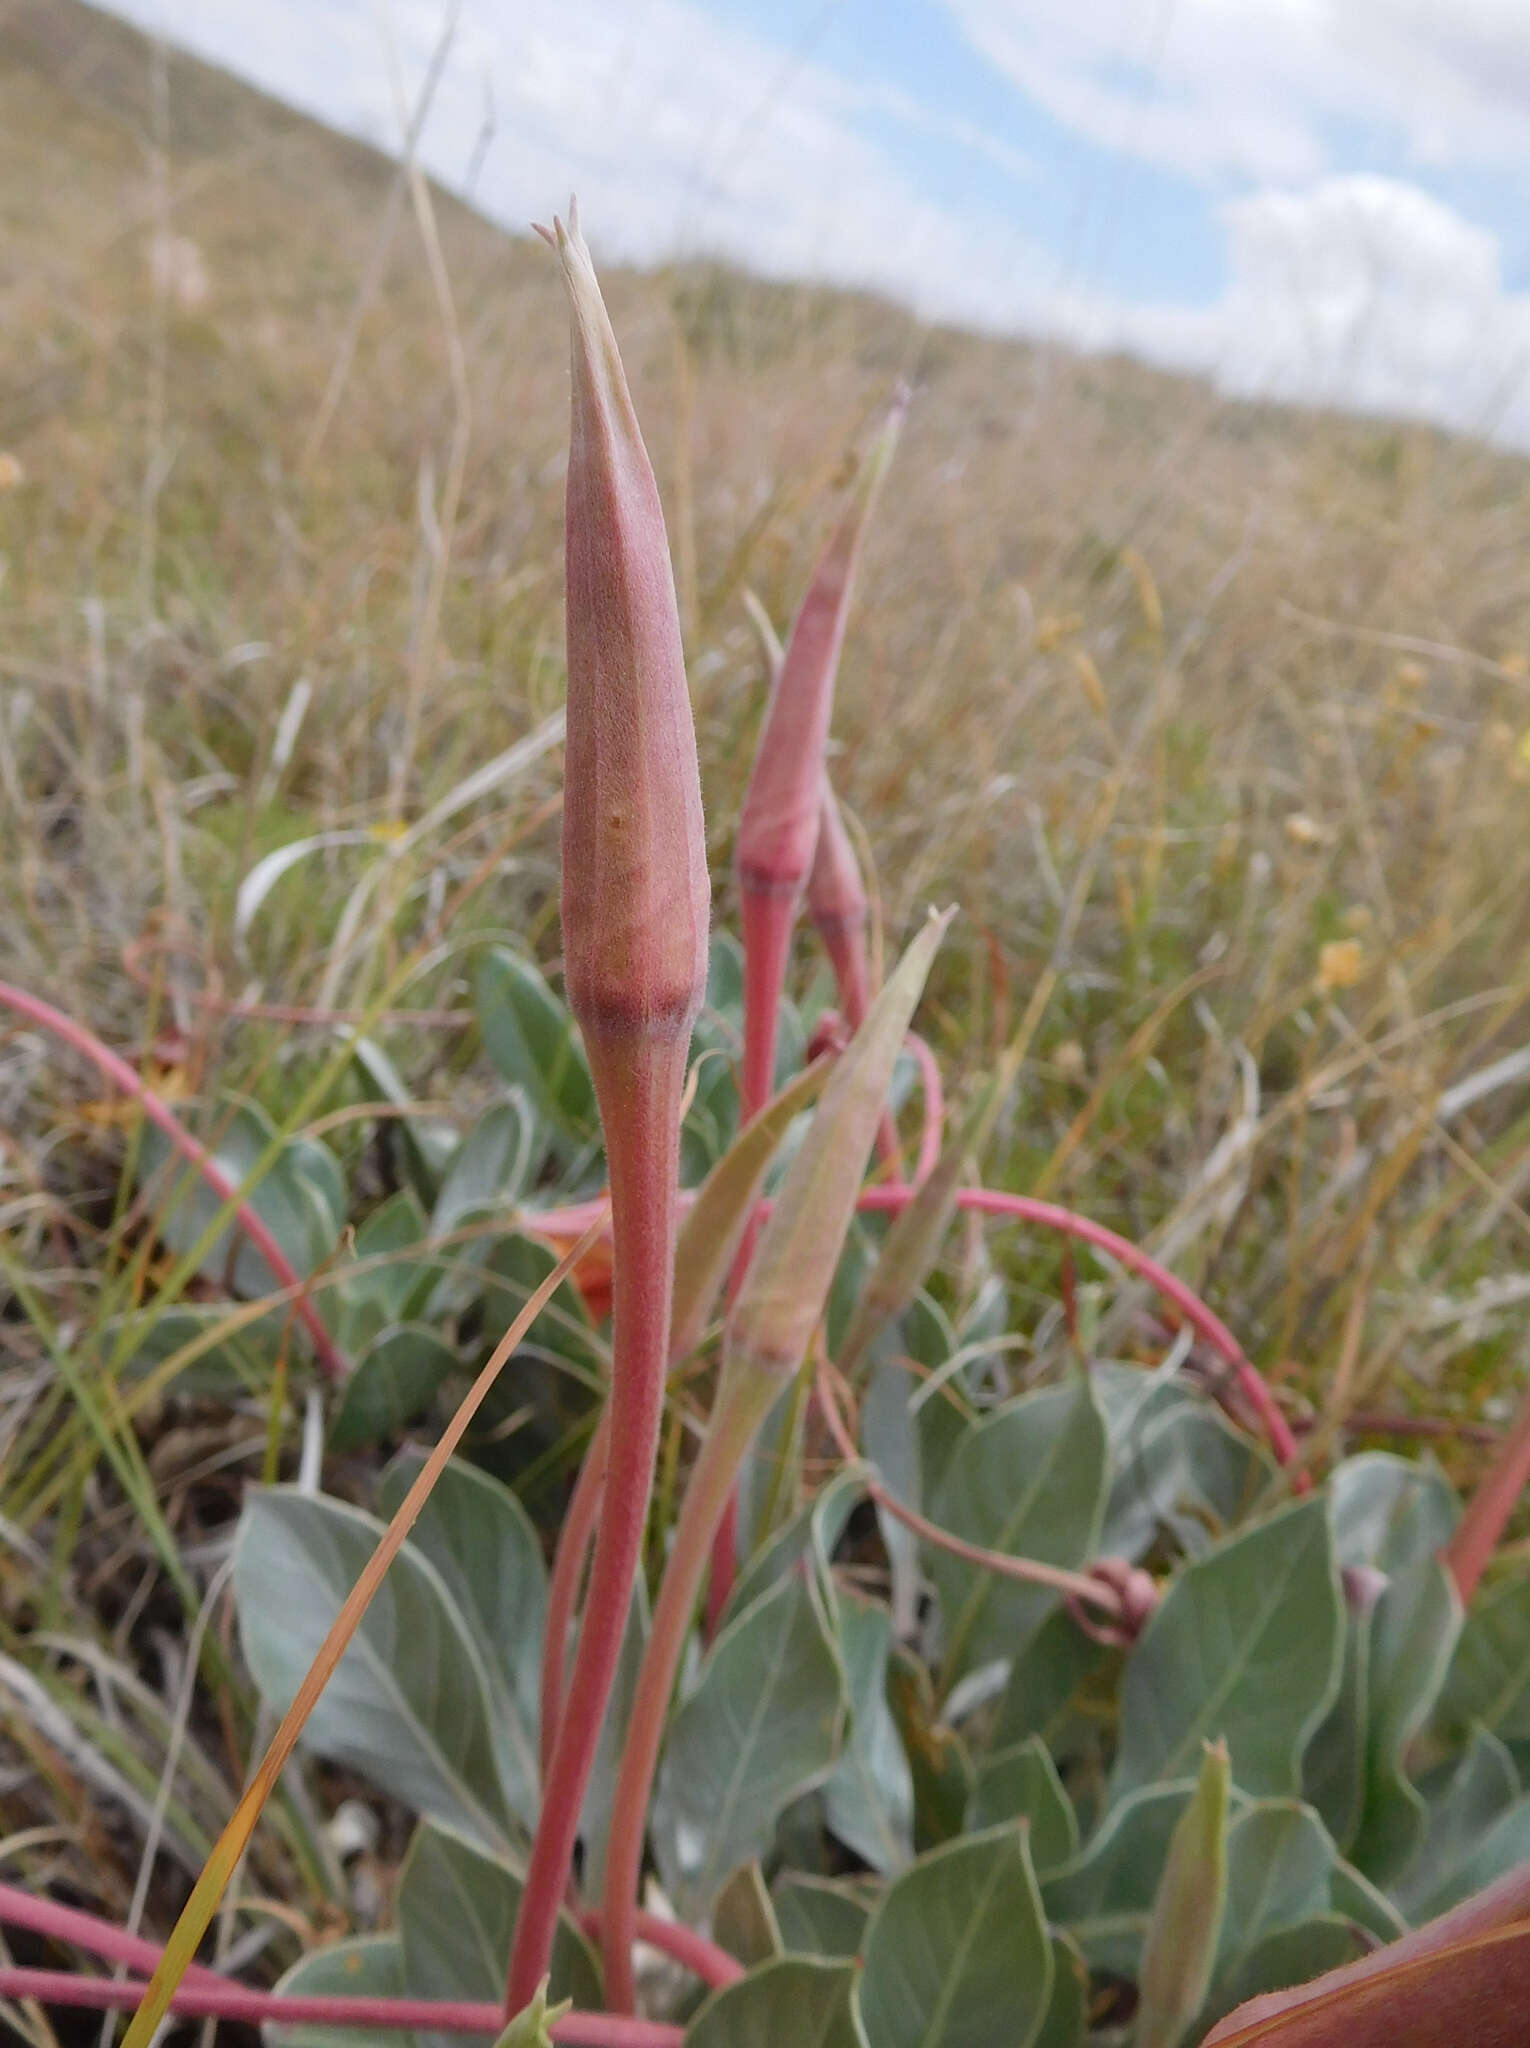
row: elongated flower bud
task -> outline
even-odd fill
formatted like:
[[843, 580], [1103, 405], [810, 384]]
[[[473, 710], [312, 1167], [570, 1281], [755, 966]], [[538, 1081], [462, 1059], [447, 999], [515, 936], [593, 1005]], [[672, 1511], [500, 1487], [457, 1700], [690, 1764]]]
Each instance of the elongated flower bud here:
[[818, 839], [807, 885], [808, 909], [833, 965], [842, 1013], [852, 1031], [859, 1029], [871, 998], [866, 939], [869, 912], [868, 902], [857, 859], [828, 778], [822, 778]]
[[573, 404], [567, 487], [566, 577], [568, 694], [562, 902], [565, 983], [570, 1006], [588, 1038], [633, 1032], [687, 1037], [704, 991], [710, 898], [697, 755], [669, 550], [660, 500], [597, 279], [571, 203], [569, 223], [548, 236], [563, 263], [572, 315]]
[[719, 1407], [736, 1379], [763, 1375], [769, 1400], [771, 1379], [779, 1383], [797, 1371], [821, 1314], [853, 1215], [869, 1146], [885, 1100], [896, 1056], [951, 912], [927, 917], [828, 1082], [813, 1123], [787, 1171], [726, 1328]]
[[1230, 1790], [1229, 1752], [1224, 1741], [1206, 1745], [1197, 1786], [1174, 1830], [1145, 1941], [1139, 1981], [1140, 2002], [1133, 2048], [1178, 2048], [1207, 1996], [1219, 1940], [1227, 1889], [1226, 1833]]
[[749, 886], [796, 895], [807, 880], [818, 837], [824, 755], [831, 721], [834, 686], [863, 535], [878, 488], [890, 465], [907, 404], [907, 393], [900, 388], [879, 435], [866, 456], [850, 500], [816, 566], [809, 589], [793, 625], [762, 730], [738, 830], [737, 857], [740, 877]]
[[737, 851], [745, 958], [745, 1026], [740, 1099], [745, 1116], [754, 1115], [771, 1093], [779, 1003], [796, 915], [818, 842], [825, 757], [837, 670], [861, 542], [878, 487], [890, 464], [907, 404], [907, 392], [900, 388], [882, 429], [864, 461], [855, 488], [819, 561], [775, 677], [738, 828]]
[[562, 262], [571, 310], [573, 389], [566, 537], [568, 699], [562, 902], [566, 992], [584, 1034], [604, 1134], [612, 1210], [614, 1333], [603, 1496], [579, 1643], [544, 1781], [544, 1794], [510, 1960], [506, 2018], [529, 2006], [546, 1971], [585, 1793], [623, 1639], [644, 1534], [663, 1399], [675, 1255], [679, 1124], [690, 1029], [704, 993], [709, 896], [696, 747], [664, 521], [609, 320], [573, 208], [548, 236]]

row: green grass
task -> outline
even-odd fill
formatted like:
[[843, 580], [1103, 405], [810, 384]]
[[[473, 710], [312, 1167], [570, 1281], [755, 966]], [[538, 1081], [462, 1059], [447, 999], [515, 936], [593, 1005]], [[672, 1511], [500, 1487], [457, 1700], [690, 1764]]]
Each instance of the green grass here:
[[[952, 1077], [993, 1060], [1050, 964], [1057, 976], [987, 1177], [1056, 1194], [1169, 1255], [1294, 1395], [1321, 1409], [1338, 1377], [1350, 1405], [1497, 1421], [1514, 1388], [1530, 1205], [1530, 1110], [1523, 1076], [1438, 1123], [1437, 1098], [1525, 1042], [1530, 987], [1530, 464], [1423, 429], [1230, 404], [1194, 380], [920, 325], [879, 301], [695, 267], [606, 280], [671, 522], [698, 716], [720, 922], [732, 923], [731, 838], [765, 690], [745, 589], [784, 627], [832, 511], [834, 479], [901, 373], [919, 392], [870, 542], [842, 673], [833, 773], [871, 848], [889, 945], [932, 899], [961, 905], [925, 1014]], [[409, 1005], [463, 1008], [467, 940], [500, 931], [556, 969], [558, 750], [418, 839], [373, 895], [344, 963], [333, 952], [354, 889], [400, 832], [560, 705], [562, 468], [567, 371], [560, 284], [545, 251], [434, 195], [448, 310], [407, 203], [365, 296], [394, 170], [178, 55], [159, 122], [145, 44], [70, 0], [23, 0], [0, 19], [0, 446], [25, 472], [0, 498], [0, 830], [5, 976], [62, 1005], [182, 1095], [251, 1094], [280, 1121], [336, 1053], [331, 1031], [239, 1020], [205, 1001], [365, 1007], [418, 956]], [[0, 1509], [21, 1546], [0, 1552], [0, 1650], [14, 1655], [37, 1606], [28, 1542], [54, 1560], [48, 1612], [125, 1659], [180, 1609], [150, 1568], [156, 1532], [102, 1476], [108, 1438], [138, 1492], [151, 1474], [172, 1540], [194, 1552], [275, 1452], [290, 1470], [302, 1420], [281, 1379], [231, 1410], [153, 1400], [125, 1421], [109, 1374], [82, 1404], [58, 1369], [169, 1268], [132, 1191], [133, 1120], [104, 1113], [82, 1067], [9, 1024], [0, 1028], [0, 1272], [22, 1274], [0, 1327]], [[100, 1852], [95, 1793], [35, 1729], [16, 1741], [39, 1777], [0, 1801], [6, 1827], [68, 1823], [45, 1857], [120, 1910], [132, 1859]], [[467, 1123], [489, 1090], [474, 1032], [379, 1026], [409, 1092]], [[241, 1770], [245, 1704], [214, 1685], [193, 1726], [202, 1827]], [[385, 1147], [353, 1067], [316, 1101], [367, 1202], [387, 1185]], [[259, 1882], [321, 1908], [326, 1868], [299, 1800], [260, 1838]], [[1055, 1246], [991, 1240], [1019, 1314], [1045, 1333], [1060, 1280]], [[260, 857], [298, 837], [344, 833], [280, 881], [240, 935], [237, 889]], [[149, 250], [163, 231], [195, 244], [209, 289], [195, 305], [154, 289]], [[981, 1246], [960, 1242], [947, 1281], [957, 1300], [982, 1280]], [[33, 1659], [85, 1713], [79, 1663]], [[1107, 1312], [1117, 1341], [1152, 1353], [1161, 1332]], [[438, 531], [455, 445], [464, 453], [454, 520]], [[117, 1732], [152, 1779], [157, 1736]], [[280, 759], [276, 737], [301, 685], [309, 702]], [[1464, 1477], [1481, 1452], [1442, 1445]]]

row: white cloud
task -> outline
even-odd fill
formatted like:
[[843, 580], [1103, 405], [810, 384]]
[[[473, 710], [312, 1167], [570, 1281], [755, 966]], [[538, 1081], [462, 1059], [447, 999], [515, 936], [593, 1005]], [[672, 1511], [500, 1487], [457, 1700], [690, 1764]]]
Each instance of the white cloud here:
[[1065, 126], [1098, 144], [1207, 181], [1230, 178], [1266, 183], [1308, 181], [1334, 168], [1333, 124], [1376, 129], [1421, 165], [1517, 165], [1530, 172], [1530, 7], [1525, 0], [1150, 0], [946, 0], [948, 12], [969, 43]]
[[1268, 191], [1230, 201], [1223, 207], [1233, 279], [1219, 303], [1203, 310], [1092, 308], [1095, 336], [1141, 349], [1162, 360], [1199, 363], [1231, 391], [1430, 418], [1468, 431], [1500, 435], [1530, 446], [1530, 296], [1504, 290], [1497, 239], [1413, 185], [1374, 176], [1326, 179], [1302, 191]]
[[[512, 228], [545, 216], [577, 187], [596, 253], [648, 262], [696, 252], [727, 256], [774, 275], [832, 279], [884, 290], [928, 313], [990, 325], [1013, 324], [1035, 308], [1035, 281], [1049, 266], [1016, 219], [994, 211], [958, 212], [930, 201], [898, 160], [858, 131], [855, 116], [870, 111], [981, 146], [1015, 180], [1033, 168], [1004, 138], [980, 137], [932, 115], [896, 90], [843, 78], [685, 0], [567, 0], [556, 7], [507, 8], [497, 0], [467, 0], [422, 143], [422, 160], [448, 184], [460, 187], [483, 124], [487, 81], [496, 127], [473, 197]], [[441, 31], [443, 0], [397, 0], [385, 11], [366, 0], [201, 0], [183, 9], [150, 0], [114, 0], [117, 8], [338, 126], [395, 150], [402, 133], [383, 24], [390, 21], [397, 66], [413, 95]]]
[[[1057, 263], [1021, 227], [1029, 161], [994, 138], [1015, 195], [1013, 214], [934, 202], [909, 167], [856, 126], [868, 108], [916, 126], [921, 113], [874, 80], [850, 80], [709, 13], [703, 0], [576, 0], [512, 11], [495, 0], [468, 0], [423, 145], [426, 163], [449, 184], [460, 185], [480, 137], [488, 81], [497, 122], [474, 198], [513, 227], [544, 216], [576, 186], [598, 254], [646, 262], [694, 252], [720, 253], [776, 275], [831, 279], [879, 288], [928, 315], [1000, 330], [1043, 332], [1207, 369], [1231, 390], [1415, 413], [1530, 443], [1530, 297], [1504, 291], [1496, 240], [1410, 183], [1325, 175], [1320, 115], [1342, 104], [1354, 118], [1404, 106], [1410, 65], [1433, 65], [1433, 146], [1459, 152], [1474, 113], [1482, 150], [1522, 133], [1530, 165], [1530, 114], [1517, 111], [1511, 84], [1530, 63], [1530, 0], [1459, 0], [1450, 16], [1420, 0], [1181, 0], [1169, 16], [1155, 104], [1133, 113], [1129, 76], [1154, 55], [1154, 10], [1107, 0], [948, 0], [972, 33], [1084, 130], [1204, 172], [1257, 171], [1256, 189], [1220, 203], [1231, 281], [1212, 307], [1145, 306], [1055, 290]], [[395, 0], [386, 16], [368, 0], [201, 0], [163, 12], [158, 0], [117, 0], [118, 10], [171, 33], [321, 118], [395, 148], [401, 127], [382, 22], [391, 17], [398, 69], [414, 92], [440, 32], [443, 0]]]

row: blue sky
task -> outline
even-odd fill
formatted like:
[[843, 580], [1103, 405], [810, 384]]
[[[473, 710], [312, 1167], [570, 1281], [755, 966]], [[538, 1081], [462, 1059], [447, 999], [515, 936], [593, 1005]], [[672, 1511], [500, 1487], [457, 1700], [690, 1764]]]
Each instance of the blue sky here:
[[[1530, 442], [1530, 0], [668, 0], [459, 0], [450, 48], [421, 149], [432, 171], [457, 187], [479, 153], [473, 198], [509, 226], [546, 215], [577, 187], [596, 253], [644, 260], [718, 252], [769, 272], [872, 284], [934, 317], [1132, 351], [1206, 371], [1227, 389], [1407, 412]], [[340, 126], [393, 148], [453, 0], [114, 0], [117, 8]]]

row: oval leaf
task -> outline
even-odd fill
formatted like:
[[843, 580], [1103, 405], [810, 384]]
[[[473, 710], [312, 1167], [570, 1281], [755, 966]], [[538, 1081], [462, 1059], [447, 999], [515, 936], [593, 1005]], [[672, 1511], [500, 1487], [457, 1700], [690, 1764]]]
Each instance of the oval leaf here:
[[1236, 1784], [1252, 1795], [1283, 1795], [1298, 1790], [1301, 1755], [1333, 1699], [1339, 1678], [1343, 1621], [1325, 1501], [1314, 1499], [1285, 1509], [1194, 1562], [1172, 1584], [1128, 1659], [1123, 1693], [1121, 1746], [1112, 1780], [1112, 1798], [1193, 1769], [1204, 1740], [1226, 1739]]
[[839, 1589], [835, 1598], [840, 1647], [848, 1679], [850, 1722], [845, 1751], [824, 1787], [828, 1825], [833, 1833], [872, 1869], [889, 1876], [912, 1859], [913, 1784], [909, 1763], [885, 1693], [892, 1634], [892, 1616], [885, 1607]]
[[743, 1979], [711, 1994], [685, 2032], [685, 2048], [808, 2048], [867, 2048], [866, 2038], [853, 2011], [851, 1995], [855, 1972], [850, 1964], [789, 1955], [769, 1960], [749, 1972]]
[[[474, 1633], [495, 1692], [493, 1723], [501, 1780], [509, 1806], [529, 1831], [535, 1824], [539, 1803], [539, 1681], [547, 1596], [546, 1569], [537, 1533], [515, 1493], [496, 1479], [460, 1459], [451, 1460], [440, 1475], [411, 1532], [408, 1545], [428, 1559], [444, 1580], [458, 1609]], [[382, 1514], [391, 1519], [425, 1462], [425, 1453], [412, 1445], [400, 1453], [383, 1472], [377, 1497]]]
[[[1106, 1429], [1087, 1375], [1079, 1374], [1066, 1385], [1023, 1396], [972, 1427], [958, 1445], [935, 1497], [930, 1515], [941, 1527], [977, 1546], [1070, 1568], [1081, 1566], [1094, 1554], [1108, 1482]], [[1021, 1653], [1058, 1600], [1050, 1589], [1018, 1583], [933, 1547], [926, 1558], [940, 1598], [945, 1627], [943, 1678], [947, 1690], [966, 1671], [995, 1660], [1008, 1661]]]
[[[308, 1953], [282, 1976], [274, 1988], [277, 1996], [304, 1997], [330, 1996], [400, 1998], [406, 1994], [402, 1945], [396, 1935], [370, 1935], [336, 1942]], [[327, 2027], [307, 2023], [291, 2026], [268, 2022], [262, 2023], [261, 2034], [268, 2048], [415, 2048], [419, 2037], [410, 2031]]]
[[669, 1896], [685, 1918], [703, 1915], [732, 1869], [765, 1853], [776, 1817], [792, 1798], [823, 1780], [834, 1764], [844, 1709], [843, 1680], [810, 1578], [794, 1574], [748, 1608], [717, 1637], [694, 1690], [674, 1718], [660, 1775], [655, 1810], [655, 1838], [660, 1871]]
[[1053, 1966], [1052, 1950], [1023, 1828], [1007, 1827], [962, 1838], [926, 1855], [891, 1886], [866, 1931], [864, 1972], [856, 1995], [867, 2038], [879, 2048], [952, 2048], [959, 2043], [1004, 2043], [1006, 2048], [1030, 2048], [1047, 2017]]
[[[450, 1829], [426, 1822], [417, 1829], [401, 1873], [397, 1906], [407, 1992], [413, 1997], [497, 2001], [504, 1997], [505, 1970], [524, 1886], [521, 1873], [508, 1860], [488, 1855]], [[571, 1999], [581, 2008], [598, 2009], [602, 1995], [600, 1972], [592, 1951], [566, 1913], [560, 1913], [549, 1964], [551, 2000]], [[421, 2048], [483, 2048], [483, 2036], [430, 2032], [419, 2035]]]
[[[455, 1822], [487, 1845], [504, 1846], [513, 1828], [496, 1765], [490, 1683], [475, 1637], [433, 1565], [406, 1544], [379, 1589], [304, 1728], [307, 1748], [356, 1769], [417, 1811]], [[279, 1488], [252, 1492], [242, 1515], [235, 1547], [234, 1589], [246, 1659], [264, 1699], [280, 1712], [289, 1707], [347, 1596], [384, 1535], [384, 1525], [362, 1511], [335, 1501]]]
[[369, 1446], [395, 1434], [426, 1412], [444, 1378], [461, 1364], [455, 1349], [430, 1326], [412, 1322], [384, 1330], [356, 1362], [344, 1383], [329, 1434], [329, 1449], [338, 1453]]

